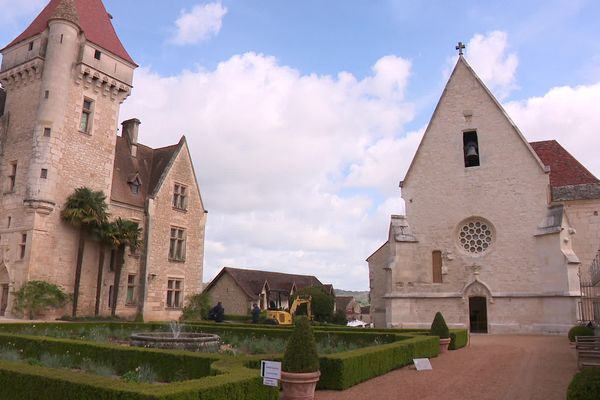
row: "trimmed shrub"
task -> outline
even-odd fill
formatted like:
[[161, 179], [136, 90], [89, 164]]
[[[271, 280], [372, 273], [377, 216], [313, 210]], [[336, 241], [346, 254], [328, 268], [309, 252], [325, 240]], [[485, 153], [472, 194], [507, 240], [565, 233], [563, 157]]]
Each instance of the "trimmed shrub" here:
[[16, 311], [27, 315], [29, 319], [34, 319], [34, 317], [47, 310], [61, 308], [69, 301], [69, 297], [59, 286], [43, 281], [34, 281], [26, 282], [15, 294], [15, 309]]
[[282, 364], [282, 370], [286, 372], [302, 373], [309, 372], [315, 372], [319, 370], [319, 362], [314, 335], [308, 319], [303, 317], [296, 318], [294, 329], [286, 347]]
[[444, 319], [442, 314], [438, 311], [435, 316], [431, 326], [430, 333], [432, 335], [437, 336], [441, 339], [449, 338], [450, 334], [449, 329]]
[[590, 367], [592, 368], [587, 368], [576, 374], [569, 386], [567, 392], [567, 400], [595, 400], [600, 399], [600, 367]]
[[575, 337], [578, 336], [594, 336], [594, 329], [586, 326], [576, 325], [571, 328], [568, 333], [568, 337], [570, 342], [575, 342]]
[[343, 390], [359, 383], [384, 374], [390, 371], [410, 364], [414, 358], [433, 357], [439, 353], [438, 339], [430, 336], [406, 337], [398, 342], [341, 353], [329, 355], [320, 358], [321, 372], [321, 377], [317, 385], [317, 389]]
[[464, 347], [468, 344], [469, 338], [469, 334], [468, 330], [464, 329], [450, 329], [450, 335], [451, 341], [449, 347], [450, 350], [456, 350]]

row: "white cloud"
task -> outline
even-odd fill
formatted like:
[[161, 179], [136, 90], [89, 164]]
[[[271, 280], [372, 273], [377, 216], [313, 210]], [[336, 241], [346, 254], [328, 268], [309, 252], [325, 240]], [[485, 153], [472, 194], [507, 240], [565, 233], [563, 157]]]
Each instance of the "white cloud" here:
[[222, 20], [227, 12], [227, 8], [223, 7], [220, 2], [195, 5], [190, 12], [182, 11], [180, 16], [175, 22], [177, 31], [172, 39], [173, 44], [181, 45], [194, 44], [206, 40], [212, 36], [218, 34], [222, 26]]
[[[185, 132], [189, 142], [204, 200], [209, 211], [206, 237], [205, 280], [211, 279], [224, 265], [311, 274], [342, 288], [364, 289], [369, 286], [366, 259], [385, 239], [391, 205], [396, 203], [399, 213], [402, 207], [397, 186], [403, 166], [410, 162], [415, 140], [413, 133], [406, 139], [399, 138], [405, 123], [413, 118], [413, 106], [404, 101], [406, 84], [410, 74], [410, 62], [395, 56], [386, 56], [376, 62], [369, 77], [360, 80], [346, 71], [336, 75], [304, 75], [292, 68], [279, 64], [275, 58], [249, 52], [222, 62], [213, 70], [186, 71], [176, 76], [163, 77], [144, 67], [136, 72], [134, 93], [123, 106], [122, 118], [138, 117], [142, 122], [140, 138], [143, 143], [155, 146], [172, 144]], [[381, 152], [394, 164], [386, 166], [376, 160]], [[387, 145], [407, 154], [394, 155], [384, 150]], [[369, 194], [372, 189], [384, 195], [374, 200]], [[385, 203], [388, 195], [392, 198], [384, 210], [379, 203]], [[377, 175], [377, 167], [382, 167], [383, 179]]]
[[[508, 53], [508, 37], [506, 33], [501, 31], [493, 31], [487, 34], [476, 34], [471, 38], [466, 46], [465, 57], [469, 63], [488, 88], [500, 99], [502, 99], [509, 95], [511, 91], [517, 88], [516, 81], [516, 75], [518, 64], [518, 56], [514, 53]], [[453, 57], [447, 61], [449, 68], [444, 70], [444, 76], [448, 77], [456, 61], [456, 57]]]
[[600, 148], [600, 114], [597, 109], [600, 102], [600, 82], [592, 85], [572, 87], [565, 86], [553, 88], [541, 97], [535, 97], [521, 101], [510, 102], [504, 107], [529, 141], [556, 139], [586, 167], [596, 176], [600, 176], [600, 158], [597, 153]]

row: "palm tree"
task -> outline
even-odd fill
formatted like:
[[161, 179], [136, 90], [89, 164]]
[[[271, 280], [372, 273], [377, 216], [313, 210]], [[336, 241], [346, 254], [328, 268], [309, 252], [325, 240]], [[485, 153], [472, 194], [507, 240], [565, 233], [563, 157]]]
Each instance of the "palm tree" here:
[[79, 241], [77, 255], [74, 286], [72, 316], [75, 317], [77, 313], [77, 308], [84, 250], [86, 235], [92, 228], [107, 220], [107, 207], [105, 194], [101, 191], [93, 191], [86, 187], [81, 187], [76, 189], [67, 199], [65, 206], [61, 213], [62, 219], [79, 230]]
[[92, 232], [94, 237], [99, 242], [99, 251], [96, 292], [95, 307], [95, 316], [98, 316], [100, 311], [101, 295], [103, 272], [106, 250], [118, 247], [118, 241], [115, 223], [105, 221], [94, 228]]
[[115, 234], [117, 246], [117, 252], [115, 270], [113, 292], [113, 297], [111, 300], [111, 316], [116, 316], [116, 309], [119, 291], [119, 286], [121, 278], [121, 274], [124, 263], [125, 248], [128, 247], [133, 251], [137, 250], [141, 244], [141, 230], [137, 222], [119, 218], [114, 222], [115, 230]]

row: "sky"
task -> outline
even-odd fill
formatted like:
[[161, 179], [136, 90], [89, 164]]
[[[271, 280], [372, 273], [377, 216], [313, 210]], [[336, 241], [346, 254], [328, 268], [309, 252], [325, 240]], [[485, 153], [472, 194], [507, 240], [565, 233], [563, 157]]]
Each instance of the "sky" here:
[[[135, 72], [133, 93], [121, 107], [120, 120], [136, 117], [142, 121], [139, 141], [153, 147], [169, 146], [185, 135], [189, 144], [207, 215], [203, 281], [208, 282], [225, 266], [314, 275], [342, 290], [369, 290], [367, 257], [387, 240], [390, 215], [405, 212], [399, 187], [456, 60], [456, 42], [466, 43], [465, 58], [498, 99], [529, 141], [556, 139], [594, 174], [600, 177], [600, 2], [591, 0], [497, 1], [304, 0], [233, 0], [211, 1], [179, 0], [104, 0], [121, 41], [140, 67]], [[23, 31], [47, 2], [43, 0], [0, 1], [0, 42], [2, 47]]]

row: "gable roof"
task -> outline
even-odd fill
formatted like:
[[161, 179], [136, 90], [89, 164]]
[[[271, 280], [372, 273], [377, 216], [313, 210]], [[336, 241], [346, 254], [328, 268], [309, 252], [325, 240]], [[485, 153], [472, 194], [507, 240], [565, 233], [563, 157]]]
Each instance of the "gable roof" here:
[[503, 115], [515, 131], [532, 156], [537, 162], [540, 167], [544, 172], [548, 172], [544, 165], [538, 156], [529, 145], [529, 144], [519, 129], [509, 116], [505, 110], [495, 97], [475, 72], [462, 55], [460, 55], [451, 74], [440, 98], [435, 108], [424, 134], [413, 158], [409, 166], [405, 175], [404, 180], [400, 181], [400, 187], [403, 187], [404, 183], [408, 178], [413, 167], [417, 156], [419, 153], [433, 121], [437, 114], [443, 99], [446, 94], [450, 83], [456, 74], [458, 68], [462, 66], [466, 68]]
[[[68, 20], [73, 21], [77, 16], [79, 21], [78, 25], [84, 33], [87, 40], [106, 50], [137, 67], [137, 66], [122, 44], [115, 31], [111, 21], [112, 17], [106, 10], [101, 0], [69, 0], [74, 4], [76, 11], [76, 16], [71, 16]], [[24, 41], [42, 33], [48, 26], [49, 19], [57, 18], [65, 19], [61, 9], [66, 9], [68, 4], [63, 0], [51, 0], [41, 12], [25, 30], [5, 47], [2, 50]], [[59, 11], [59, 15], [55, 15], [55, 11]]]
[[346, 309], [350, 303], [351, 302], [356, 299], [352, 296], [338, 296], [335, 298], [335, 302], [336, 310], [346, 310]]
[[532, 142], [530, 144], [544, 164], [550, 168], [550, 186], [555, 187], [574, 185], [593, 184], [600, 183], [600, 180], [596, 177], [555, 140]]
[[203, 291], [209, 291], [224, 274], [228, 274], [245, 293], [249, 298], [253, 299], [260, 294], [266, 283], [270, 290], [277, 290], [290, 291], [294, 285], [298, 289], [313, 286], [324, 286], [315, 276], [293, 274], [265, 271], [224, 267], [219, 273], [207, 286]]
[[[111, 200], [139, 207], [144, 207], [145, 199], [153, 195], [165, 171], [170, 164], [171, 159], [175, 157], [179, 148], [183, 145], [183, 137], [178, 144], [156, 149], [137, 143], [137, 157], [132, 157], [130, 151], [128, 142], [125, 137], [118, 136], [116, 142], [111, 196]], [[129, 184], [135, 176], [139, 179], [141, 183], [140, 191], [137, 195], [132, 192]]]

